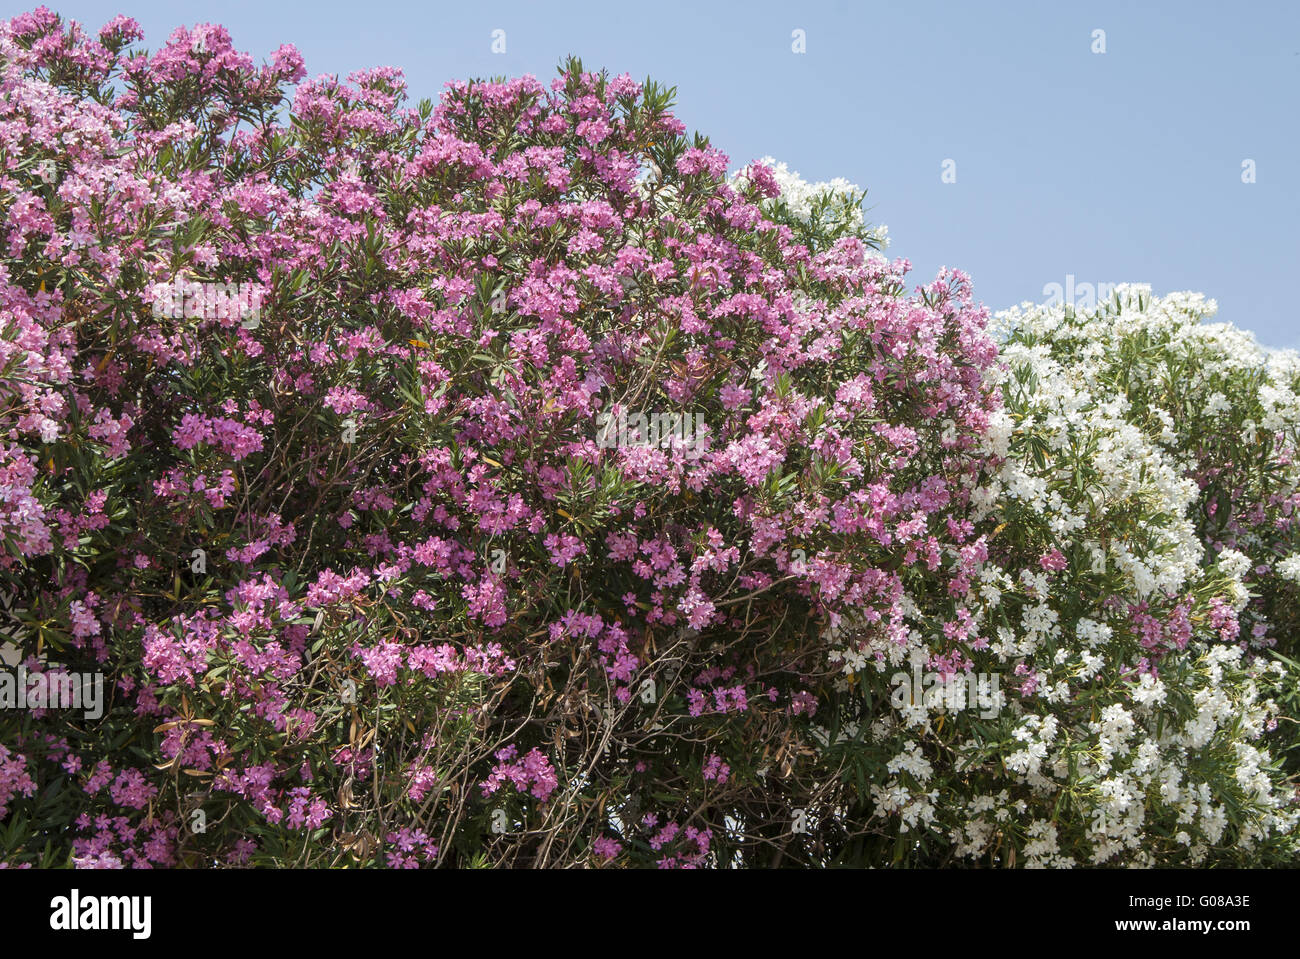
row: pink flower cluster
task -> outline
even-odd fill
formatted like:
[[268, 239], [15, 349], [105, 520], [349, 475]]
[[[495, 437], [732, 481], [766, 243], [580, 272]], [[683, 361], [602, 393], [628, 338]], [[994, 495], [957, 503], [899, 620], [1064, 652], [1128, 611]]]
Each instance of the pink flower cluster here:
[[484, 796], [492, 795], [505, 783], [512, 782], [518, 792], [527, 792], [544, 802], [558, 786], [558, 779], [547, 757], [536, 748], [532, 749], [521, 759], [515, 761], [518, 751], [514, 745], [502, 748], [495, 755], [499, 761], [490, 774], [480, 785]]

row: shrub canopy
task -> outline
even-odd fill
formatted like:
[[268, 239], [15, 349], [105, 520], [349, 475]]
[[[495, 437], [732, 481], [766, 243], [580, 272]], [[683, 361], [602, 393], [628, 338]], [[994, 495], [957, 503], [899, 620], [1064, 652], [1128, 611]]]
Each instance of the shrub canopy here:
[[[727, 176], [728, 158], [672, 116], [672, 90], [564, 63], [549, 87], [532, 78], [448, 84], [439, 102], [410, 107], [397, 69], [310, 80], [288, 45], [259, 67], [217, 26], [178, 29], [157, 53], [138, 52], [135, 22], [118, 17], [93, 36], [41, 9], [0, 27], [0, 201], [7, 217], [0, 261], [0, 586], [11, 596], [11, 640], [30, 674], [61, 668], [107, 677], [103, 716], [52, 709], [0, 712], [0, 858], [12, 865], [625, 865], [1258, 862], [1290, 855], [1295, 810], [1269, 742], [1295, 681], [1267, 655], [1268, 627], [1240, 646], [1238, 628], [1294, 608], [1294, 585], [1278, 576], [1252, 601], [1250, 573], [1203, 541], [1278, 556], [1295, 553], [1294, 393], [1282, 419], [1257, 418], [1262, 474], [1203, 430], [1218, 428], [1175, 406], [1165, 438], [1160, 364], [1178, 354], [1180, 300], [1160, 307], [1165, 339], [1135, 340], [1114, 316], [1021, 322], [1002, 356], [964, 275], [951, 270], [908, 293], [906, 260], [886, 261], [851, 184], [808, 184], [769, 161]], [[1004, 676], [985, 709], [937, 709], [921, 695], [898, 701], [897, 673]], [[1102, 329], [1129, 345], [1110, 366], [1070, 362], [1076, 335], [1110, 348]], [[1254, 372], [1216, 375], [1229, 410], [1246, 409]]]

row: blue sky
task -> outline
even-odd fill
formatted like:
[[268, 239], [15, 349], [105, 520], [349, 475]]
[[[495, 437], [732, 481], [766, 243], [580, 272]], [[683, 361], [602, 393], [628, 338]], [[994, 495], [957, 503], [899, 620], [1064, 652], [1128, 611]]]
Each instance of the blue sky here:
[[[890, 225], [891, 253], [911, 259], [917, 284], [946, 264], [971, 273], [977, 296], [995, 309], [1044, 297], [1046, 284], [1148, 282], [1159, 293], [1197, 289], [1220, 302], [1219, 318], [1255, 331], [1266, 345], [1300, 347], [1300, 315], [1291, 286], [1300, 260], [1300, 4], [1292, 2], [981, 3], [977, 2], [746, 2], [566, 3], [559, 0], [469, 3], [201, 0], [69, 0], [48, 6], [95, 28], [120, 11], [139, 20], [153, 48], [177, 25], [219, 21], [229, 28], [237, 45], [260, 59], [284, 41], [298, 46], [312, 75], [386, 64], [404, 68], [414, 99], [436, 95], [448, 78], [530, 73], [548, 80], [561, 57], [575, 52], [586, 64], [678, 86], [678, 116], [730, 155], [734, 166], [770, 154], [813, 181], [842, 176], [867, 188], [870, 219]], [[506, 30], [506, 53], [491, 53], [494, 29]], [[806, 54], [792, 53], [792, 30], [805, 31]], [[1242, 163], [1254, 160], [1256, 183], [1242, 183]], [[942, 182], [943, 163], [955, 160], [956, 183]], [[1095, 30], [1105, 30], [1105, 53], [1092, 53]], [[6, 16], [35, 5], [4, 2]]]

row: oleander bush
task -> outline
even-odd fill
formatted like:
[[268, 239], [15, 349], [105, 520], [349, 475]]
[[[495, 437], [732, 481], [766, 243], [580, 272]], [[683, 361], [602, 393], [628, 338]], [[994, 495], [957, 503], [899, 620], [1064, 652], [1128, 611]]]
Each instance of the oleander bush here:
[[[0, 709], [0, 863], [10, 866], [858, 866], [1284, 864], [1296, 855], [1297, 400], [1300, 366], [1225, 325], [1203, 325], [1204, 300], [1128, 288], [1090, 314], [1034, 307], [992, 319], [958, 270], [913, 288], [850, 183], [809, 184], [770, 158], [741, 167], [672, 116], [673, 90], [565, 62], [548, 85], [533, 78], [449, 83], [439, 100], [410, 106], [398, 69], [310, 79], [290, 45], [258, 66], [216, 25], [179, 30], [150, 54], [134, 21], [119, 16], [94, 35], [42, 8], [0, 26], [0, 200], [6, 216], [0, 262], [0, 569], [11, 655], [31, 677], [60, 669], [106, 679], [102, 716], [65, 708]], [[976, 677], [971, 702], [934, 699], [933, 677]]]

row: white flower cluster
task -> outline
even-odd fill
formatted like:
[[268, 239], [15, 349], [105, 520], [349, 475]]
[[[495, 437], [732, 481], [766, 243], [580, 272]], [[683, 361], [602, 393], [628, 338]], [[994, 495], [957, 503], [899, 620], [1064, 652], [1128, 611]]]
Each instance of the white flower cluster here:
[[[1106, 393], [1092, 365], [1083, 361], [1068, 365], [1055, 360], [1046, 346], [1014, 341], [1007, 344], [1002, 353], [1008, 369], [1002, 387], [1018, 422], [1010, 434], [1004, 421], [992, 424], [985, 437], [990, 448], [1008, 457], [997, 480], [973, 499], [987, 512], [992, 512], [1000, 494], [1018, 501], [1045, 518], [1055, 536], [1066, 539], [1091, 526], [1102, 530], [1110, 525], [1110, 516], [1140, 508], [1146, 517], [1142, 545], [1121, 537], [1113, 538], [1094, 560], [1101, 569], [1112, 565], [1125, 575], [1138, 599], [1160, 590], [1174, 592], [1194, 577], [1204, 553], [1186, 513], [1198, 494], [1195, 483], [1183, 477], [1175, 460], [1126, 418], [1127, 403]], [[1037, 308], [1048, 329], [1056, 326], [1046, 308]], [[1014, 442], [1017, 455], [1009, 455]]]
[[[768, 156], [757, 163], [770, 169], [781, 192], [779, 197], [792, 217], [806, 224], [811, 224], [817, 205], [829, 197], [835, 201], [830, 204], [835, 223], [856, 230], [862, 230], [865, 224], [861, 206], [862, 188], [843, 178], [835, 178], [829, 181], [808, 182], [786, 164]], [[881, 224], [871, 228], [870, 233], [882, 248], [889, 245], [888, 226]], [[746, 165], [732, 177], [734, 183], [748, 178], [750, 167]]]
[[[1082, 315], [1067, 307], [1030, 305], [998, 315], [1004, 367], [991, 377], [1003, 392], [1005, 410], [989, 420], [982, 451], [1002, 460], [998, 470], [970, 489], [979, 530], [986, 532], [990, 558], [968, 573], [969, 589], [955, 600], [988, 644], [977, 667], [1001, 673], [1008, 701], [993, 721], [968, 713], [942, 717], [847, 710], [872, 733], [860, 748], [885, 749], [886, 782], [869, 785], [876, 815], [894, 820], [900, 832], [942, 831], [957, 856], [1047, 867], [1121, 863], [1138, 866], [1225, 860], [1269, 842], [1292, 850], [1300, 813], [1267, 737], [1278, 727], [1278, 692], [1296, 688], [1297, 677], [1245, 650], [1246, 642], [1224, 641], [1224, 602], [1237, 616], [1253, 615], [1261, 567], [1274, 570], [1278, 581], [1300, 582], [1300, 456], [1293, 455], [1300, 416], [1300, 358], [1268, 351], [1233, 326], [1203, 323], [1216, 306], [1196, 293], [1154, 298], [1146, 287], [1123, 286], [1114, 301]], [[827, 640], [832, 664], [876, 691], [848, 701], [879, 703], [884, 669], [949, 650], [935, 618], [950, 619], [917, 589], [897, 603], [907, 631], [839, 630]], [[1283, 479], [1258, 505], [1230, 502], [1206, 506], [1201, 486], [1219, 474], [1205, 468], [1201, 441], [1210, 424], [1233, 443], [1279, 436], [1272, 474]], [[1266, 550], [1266, 535], [1291, 536], [1289, 549]]]

